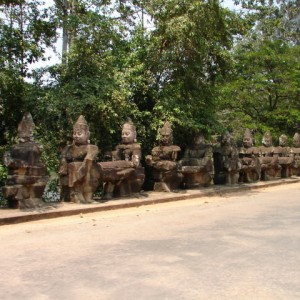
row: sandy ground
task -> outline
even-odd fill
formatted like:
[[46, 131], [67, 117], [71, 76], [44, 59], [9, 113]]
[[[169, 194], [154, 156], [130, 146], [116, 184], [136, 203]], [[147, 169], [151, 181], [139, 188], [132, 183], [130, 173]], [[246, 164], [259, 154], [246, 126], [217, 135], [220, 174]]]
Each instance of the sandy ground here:
[[1, 268], [0, 285], [0, 295], [2, 299], [131, 299], [300, 299], [300, 183], [296, 183], [220, 197], [210, 197], [110, 211], [4, 226], [0, 227], [0, 264]]

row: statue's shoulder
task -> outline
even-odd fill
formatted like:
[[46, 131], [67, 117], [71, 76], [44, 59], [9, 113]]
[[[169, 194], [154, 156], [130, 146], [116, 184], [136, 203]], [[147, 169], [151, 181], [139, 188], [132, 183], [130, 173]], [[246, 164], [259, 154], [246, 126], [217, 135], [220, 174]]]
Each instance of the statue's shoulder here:
[[131, 145], [132, 149], [135, 150], [141, 150], [141, 144], [139, 143], [134, 143], [132, 144]]
[[179, 146], [175, 145], [170, 145], [172, 146], [168, 146], [171, 152], [172, 151], [177, 152], [181, 151], [181, 148]]
[[253, 146], [252, 148], [251, 146], [252, 152], [253, 154], [258, 155], [259, 153], [260, 152], [258, 147]]
[[92, 144], [88, 144], [87, 147], [88, 150], [96, 150], [97, 149], [98, 151], [98, 146]]
[[152, 151], [155, 152], [162, 151], [161, 147], [159, 146], [154, 146], [156, 147], [152, 148]]

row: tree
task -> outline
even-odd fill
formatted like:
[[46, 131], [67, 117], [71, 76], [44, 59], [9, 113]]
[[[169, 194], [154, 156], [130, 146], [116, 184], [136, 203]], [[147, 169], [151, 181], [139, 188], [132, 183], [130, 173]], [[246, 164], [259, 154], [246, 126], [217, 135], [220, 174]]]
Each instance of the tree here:
[[[288, 5], [285, 1], [281, 1], [279, 5], [265, 5], [255, 6], [255, 14], [247, 17], [256, 20], [254, 27], [245, 38], [238, 42], [234, 50], [233, 58], [235, 62], [235, 69], [227, 83], [222, 82], [221, 89], [223, 93], [220, 104], [220, 117], [227, 126], [231, 123], [232, 128], [241, 128], [238, 124], [255, 129], [261, 133], [267, 129], [272, 129], [276, 134], [284, 133], [292, 135], [299, 127], [300, 121], [300, 83], [300, 63], [299, 56], [300, 52], [299, 41], [296, 37], [295, 32], [296, 28], [292, 26], [289, 27], [285, 24], [293, 24], [289, 9], [297, 1], [293, 1]], [[246, 6], [251, 8], [253, 11], [253, 6]]]
[[56, 37], [55, 28], [49, 10], [40, 8], [40, 2], [35, 0], [29, 1], [8, 1], [0, 5], [1, 20], [0, 33], [0, 51], [1, 55], [0, 60], [0, 113], [2, 121], [0, 125], [0, 144], [4, 144], [8, 142], [10, 135], [14, 132], [23, 112], [27, 110], [26, 103], [26, 95], [29, 84], [24, 80], [31, 75], [29, 66], [33, 63], [40, 59], [46, 60], [44, 56], [46, 47], [50, 47], [53, 43]]
[[154, 28], [145, 37], [150, 39], [140, 44], [135, 53], [140, 53], [139, 72], [149, 88], [145, 89], [144, 84], [140, 85], [140, 91], [136, 90], [133, 96], [134, 101], [139, 106], [147, 104], [147, 109], [153, 117], [152, 122], [156, 130], [166, 118], [172, 121], [177, 128], [177, 132], [181, 134], [180, 143], [187, 143], [187, 135], [193, 131], [201, 129], [211, 133], [215, 125], [214, 110], [216, 94], [215, 83], [217, 76], [224, 76], [230, 67], [228, 63], [234, 35], [242, 31], [242, 23], [237, 14], [220, 6], [219, 1], [193, 1], [171, 0], [165, 1], [158, 0], [144, 2], [145, 13], [151, 17]]

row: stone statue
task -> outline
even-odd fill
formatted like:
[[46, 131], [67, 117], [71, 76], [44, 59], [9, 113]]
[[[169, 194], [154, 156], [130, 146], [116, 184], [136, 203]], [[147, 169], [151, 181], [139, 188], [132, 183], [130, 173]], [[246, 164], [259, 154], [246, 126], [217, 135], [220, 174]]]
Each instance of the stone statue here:
[[275, 153], [277, 154], [280, 167], [279, 172], [280, 173], [278, 176], [283, 178], [287, 178], [292, 176], [292, 165], [294, 160], [294, 156], [292, 152], [290, 147], [288, 147], [288, 138], [286, 135], [282, 134], [279, 138], [279, 146], [275, 148]]
[[102, 198], [107, 200], [116, 197], [130, 196], [132, 194], [140, 192], [145, 179], [144, 170], [140, 163], [141, 157], [141, 148], [140, 144], [136, 142], [136, 128], [130, 119], [122, 126], [122, 143], [116, 146], [116, 150], [112, 152], [112, 162], [102, 162], [98, 163], [102, 171], [104, 185], [103, 190], [103, 196]]
[[275, 149], [273, 146], [271, 133], [268, 130], [263, 136], [262, 140], [262, 144], [263, 145], [258, 148], [260, 157], [261, 169], [261, 180], [271, 180], [276, 178], [278, 172], [281, 168], [279, 164], [278, 157], [276, 153]]
[[294, 160], [292, 164], [292, 175], [300, 176], [300, 135], [299, 133], [295, 133], [293, 139], [293, 147], [291, 148], [291, 152], [293, 156]]
[[45, 204], [42, 200], [43, 193], [48, 179], [45, 166], [39, 161], [43, 150], [42, 146], [34, 141], [33, 136], [33, 131], [35, 127], [30, 113], [25, 113], [18, 127], [18, 144], [12, 146], [10, 150], [4, 154], [4, 163], [8, 168], [8, 175], [5, 186], [3, 188], [3, 195], [8, 201], [9, 207], [14, 208], [29, 209], [42, 207]]
[[240, 182], [244, 182], [249, 183], [258, 181], [260, 178], [261, 173], [261, 169], [259, 157], [259, 153], [258, 148], [254, 147], [253, 141], [253, 137], [251, 131], [247, 128], [245, 131], [243, 139], [243, 145], [244, 146], [239, 149], [239, 156], [241, 163], [240, 178]]
[[62, 152], [60, 158], [60, 166], [59, 170], [61, 190], [61, 200], [77, 203], [93, 203], [93, 194], [96, 190], [98, 186], [100, 177], [100, 170], [96, 162], [98, 153], [99, 151], [97, 145], [90, 145], [90, 134], [89, 127], [84, 117], [81, 114], [73, 127], [73, 143], [65, 147]]
[[224, 132], [221, 137], [220, 146], [214, 149], [214, 156], [215, 176], [214, 180], [215, 184], [229, 184], [227, 185], [237, 184], [239, 179], [239, 173], [241, 169], [241, 163], [239, 157], [239, 152], [237, 147], [233, 139], [233, 138], [229, 132]]
[[209, 145], [204, 143], [204, 137], [202, 133], [199, 133], [195, 135], [192, 146], [187, 148], [181, 161], [180, 162], [181, 169], [183, 176], [183, 186], [187, 188], [191, 188], [201, 186], [209, 186], [212, 180], [214, 171], [213, 164], [213, 154], [212, 147]]
[[182, 180], [182, 174], [179, 170], [179, 166], [177, 160], [178, 154], [181, 150], [179, 146], [173, 145], [173, 139], [171, 125], [167, 120], [164, 125], [160, 130], [160, 139], [159, 141], [160, 145], [153, 148], [151, 154], [146, 156], [146, 162], [152, 169], [154, 181], [154, 191], [162, 191], [169, 192], [175, 190], [179, 188]]

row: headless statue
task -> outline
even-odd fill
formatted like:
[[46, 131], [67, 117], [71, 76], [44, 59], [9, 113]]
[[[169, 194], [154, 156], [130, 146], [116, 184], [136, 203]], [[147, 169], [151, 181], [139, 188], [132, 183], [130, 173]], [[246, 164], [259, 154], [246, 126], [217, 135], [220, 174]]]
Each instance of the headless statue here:
[[180, 160], [181, 169], [183, 176], [183, 186], [187, 188], [191, 188], [201, 186], [209, 186], [212, 180], [214, 171], [212, 158], [213, 154], [211, 146], [204, 143], [204, 138], [203, 134], [199, 133], [195, 135], [192, 146], [187, 148], [181, 161]]

